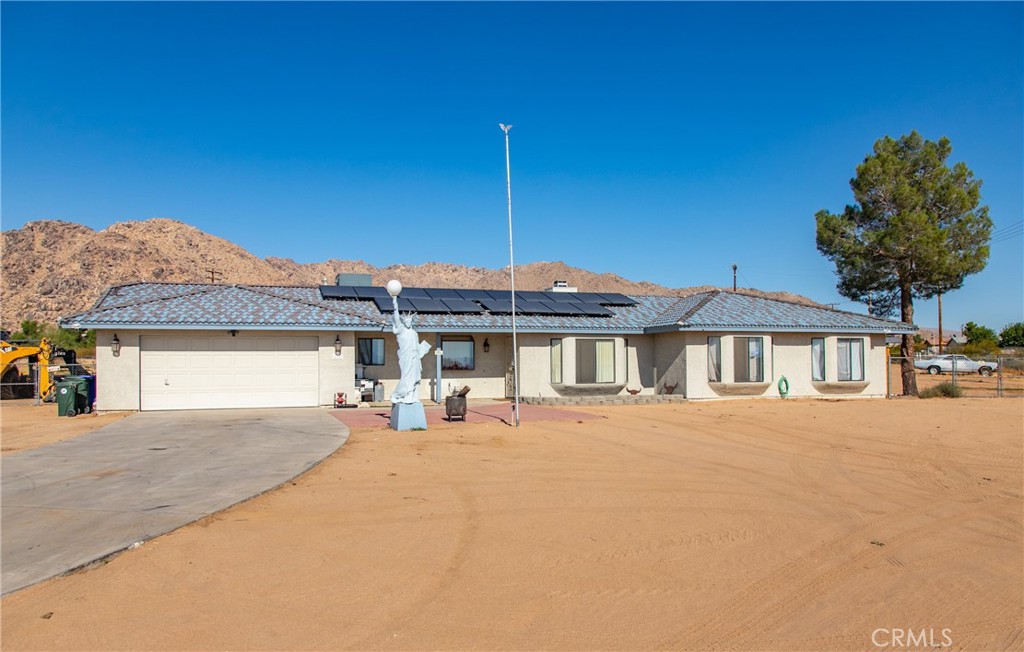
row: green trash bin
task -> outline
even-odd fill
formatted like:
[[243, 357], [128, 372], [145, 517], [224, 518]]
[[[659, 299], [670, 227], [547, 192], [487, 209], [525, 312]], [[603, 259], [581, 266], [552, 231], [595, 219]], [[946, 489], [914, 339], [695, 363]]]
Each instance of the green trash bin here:
[[74, 383], [78, 397], [78, 401], [76, 409], [79, 414], [86, 414], [90, 413], [94, 399], [93, 376], [69, 376], [64, 380], [70, 383]]
[[76, 416], [80, 411], [79, 407], [81, 401], [78, 390], [78, 383], [66, 379], [56, 383], [56, 399], [58, 416]]

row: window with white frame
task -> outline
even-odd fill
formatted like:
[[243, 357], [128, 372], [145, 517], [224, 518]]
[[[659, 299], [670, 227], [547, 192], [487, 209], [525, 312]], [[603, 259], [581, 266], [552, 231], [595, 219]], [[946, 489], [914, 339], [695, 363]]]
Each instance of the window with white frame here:
[[551, 383], [556, 384], [562, 383], [562, 338], [552, 338], [550, 341], [550, 373]]
[[708, 382], [722, 382], [721, 369], [721, 336], [708, 336]]
[[825, 338], [811, 338], [811, 355], [812, 377], [813, 381], [825, 381]]
[[734, 382], [763, 382], [763, 337], [734, 337]]
[[368, 366], [385, 364], [384, 359], [384, 338], [359, 338], [357, 342], [358, 364]]
[[838, 338], [837, 357], [838, 381], [864, 381], [863, 339], [852, 339]]
[[594, 383], [611, 383], [615, 381], [614, 339], [577, 339], [576, 344], [576, 380], [577, 384]]
[[462, 337], [442, 337], [441, 341], [442, 355], [442, 370], [473, 370], [475, 366], [475, 358], [474, 341], [472, 337], [464, 336]]

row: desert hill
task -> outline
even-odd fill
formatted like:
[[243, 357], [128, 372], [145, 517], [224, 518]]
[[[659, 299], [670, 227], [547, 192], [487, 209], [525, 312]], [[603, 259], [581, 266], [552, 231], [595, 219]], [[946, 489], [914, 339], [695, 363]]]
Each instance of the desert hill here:
[[[21, 228], [3, 232], [0, 253], [2, 263], [2, 304], [0, 320], [4, 329], [15, 330], [23, 319], [51, 322], [92, 306], [104, 289], [112, 285], [143, 281], [176, 282], [210, 282], [210, 268], [220, 272], [216, 282], [225, 283], [277, 285], [319, 285], [324, 278], [331, 284], [338, 273], [371, 273], [374, 283], [382, 285], [392, 278], [414, 286], [493, 288], [508, 286], [508, 269], [492, 269], [435, 262], [418, 265], [392, 265], [380, 268], [359, 260], [330, 260], [320, 263], [300, 264], [290, 259], [273, 257], [261, 258], [228, 241], [173, 219], [158, 218], [149, 220], [120, 222], [99, 231], [75, 223], [47, 220], [27, 223]], [[610, 273], [600, 274], [554, 262], [540, 262], [516, 266], [517, 289], [538, 290], [548, 287], [554, 279], [564, 279], [581, 290], [683, 296], [714, 288], [709, 286], [671, 289], [645, 281], [631, 281]], [[806, 303], [811, 300], [787, 293], [740, 290], [747, 293]]]

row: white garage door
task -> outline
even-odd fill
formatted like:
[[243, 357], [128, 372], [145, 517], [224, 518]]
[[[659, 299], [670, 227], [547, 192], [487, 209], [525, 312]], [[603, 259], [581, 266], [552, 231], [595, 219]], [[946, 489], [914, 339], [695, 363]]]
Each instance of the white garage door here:
[[269, 407], [291, 407], [314, 406], [318, 405], [318, 357], [316, 337], [174, 336], [144, 335], [141, 340], [141, 410]]

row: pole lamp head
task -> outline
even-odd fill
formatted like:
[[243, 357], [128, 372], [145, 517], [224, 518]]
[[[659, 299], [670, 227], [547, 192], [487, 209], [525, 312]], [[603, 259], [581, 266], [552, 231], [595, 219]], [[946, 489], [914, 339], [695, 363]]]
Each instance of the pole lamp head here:
[[121, 349], [121, 343], [116, 333], [115, 333], [111, 341], [110, 345], [110, 349], [113, 357], [119, 357]]
[[395, 297], [399, 296], [403, 288], [401, 282], [395, 279], [391, 279], [386, 285], [386, 288], [390, 296]]

